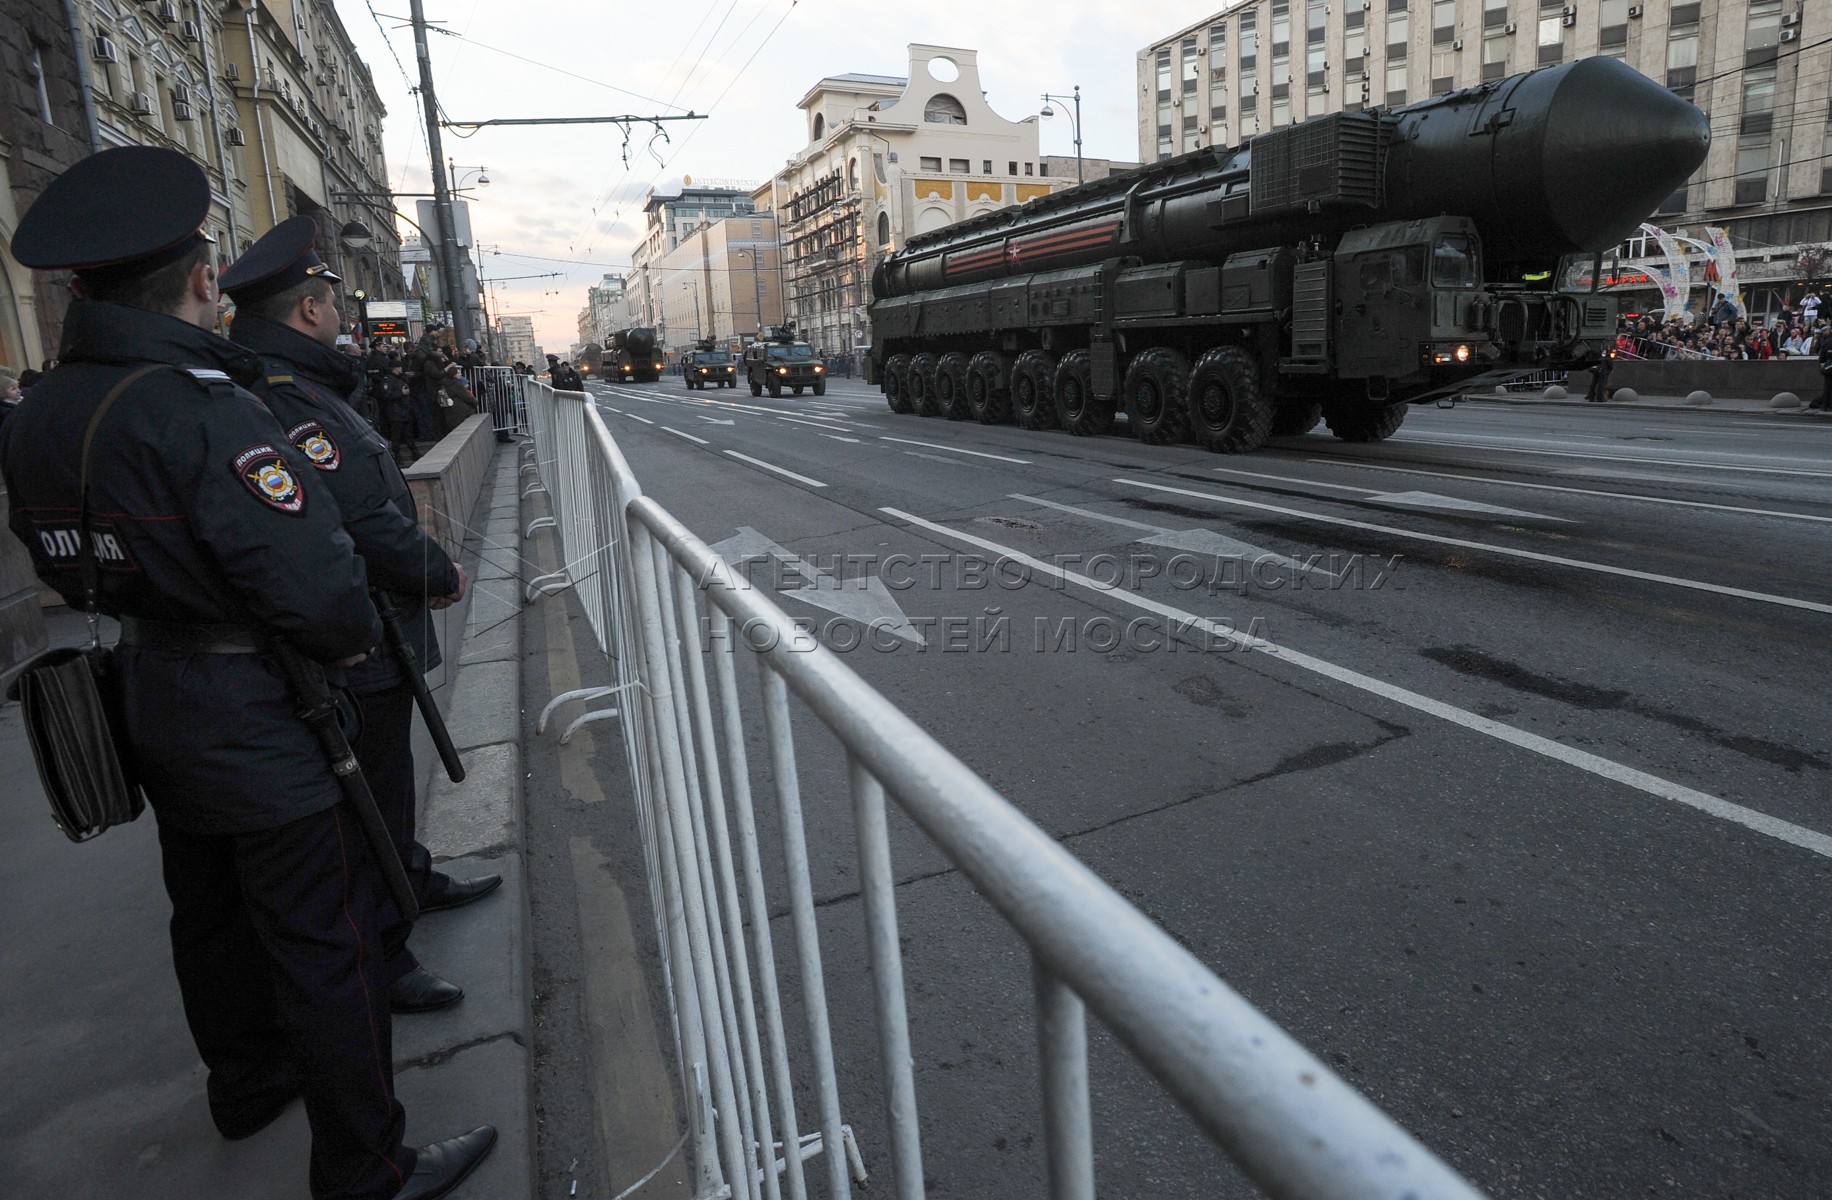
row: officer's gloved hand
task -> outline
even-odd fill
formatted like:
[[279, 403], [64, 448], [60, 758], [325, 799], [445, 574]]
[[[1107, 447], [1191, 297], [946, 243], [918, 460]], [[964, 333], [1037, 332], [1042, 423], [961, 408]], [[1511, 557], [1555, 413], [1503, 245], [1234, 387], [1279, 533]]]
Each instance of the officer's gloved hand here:
[[427, 603], [430, 610], [439, 611], [450, 607], [461, 601], [467, 589], [468, 578], [461, 564], [455, 564], [458, 577], [458, 582], [454, 591], [446, 596], [429, 598]]

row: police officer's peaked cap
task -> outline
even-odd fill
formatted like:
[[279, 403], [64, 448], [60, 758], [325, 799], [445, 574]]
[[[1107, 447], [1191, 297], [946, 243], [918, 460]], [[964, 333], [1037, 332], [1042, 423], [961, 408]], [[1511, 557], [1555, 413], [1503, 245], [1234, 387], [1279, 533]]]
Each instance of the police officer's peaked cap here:
[[283, 221], [268, 231], [223, 272], [218, 281], [219, 288], [239, 304], [262, 300], [312, 278], [335, 283], [340, 280], [317, 256], [313, 248], [318, 225], [311, 217], [301, 215]]
[[194, 161], [173, 150], [136, 146], [109, 149], [82, 159], [52, 182], [23, 217], [10, 245], [14, 256], [25, 267], [44, 270], [73, 270], [88, 278], [107, 280], [145, 274], [181, 259], [199, 244], [215, 240], [203, 228], [210, 209], [211, 191], [207, 175]]

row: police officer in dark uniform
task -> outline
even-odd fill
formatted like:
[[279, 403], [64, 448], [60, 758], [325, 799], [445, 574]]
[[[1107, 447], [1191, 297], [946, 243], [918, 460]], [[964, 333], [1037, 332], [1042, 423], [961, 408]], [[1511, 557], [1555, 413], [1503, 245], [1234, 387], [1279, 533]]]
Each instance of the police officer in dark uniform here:
[[[333, 495], [373, 587], [387, 590], [400, 614], [404, 638], [427, 670], [439, 664], [439, 650], [427, 610], [449, 606], [463, 596], [465, 573], [418, 524], [416, 505], [384, 439], [357, 412], [365, 385], [363, 362], [335, 349], [342, 322], [333, 285], [338, 282], [312, 249], [317, 225], [301, 215], [274, 227], [224, 271], [218, 285], [236, 303], [232, 340], [260, 356], [265, 374], [252, 388], [279, 421], [289, 441], [314, 467], [313, 478]], [[457, 907], [495, 890], [501, 875], [460, 881], [433, 869], [429, 852], [415, 840], [416, 780], [410, 742], [414, 700], [403, 672], [410, 670], [387, 645], [347, 673], [347, 686], [361, 709], [361, 733], [355, 745], [361, 766], [425, 912]], [[406, 945], [411, 923], [395, 918], [382, 931], [396, 1013], [429, 1011], [458, 1002], [462, 989], [422, 968]]]
[[211, 203], [207, 176], [182, 154], [134, 146], [91, 155], [51, 184], [21, 221], [11, 251], [28, 268], [76, 271], [60, 362], [0, 429], [0, 465], [12, 497], [11, 529], [30, 549], [37, 572], [75, 607], [86, 603], [77, 532], [85, 451], [99, 611], [120, 618], [119, 678], [122, 736], [158, 822], [174, 962], [189, 1026], [206, 1067], [210, 1114], [225, 1138], [252, 1136], [302, 1094], [312, 1131], [310, 1186], [314, 1200], [424, 1200], [448, 1194], [495, 1144], [490, 1126], [417, 1150], [401, 1143], [406, 1114], [393, 1094], [391, 1032], [381, 960], [382, 878], [330, 768], [264, 650], [278, 636], [327, 665], [357, 660], [381, 638], [364, 573], [331, 495], [261, 403], [239, 385], [259, 376], [259, 360], [210, 332], [218, 314], [213, 244], [202, 228]]

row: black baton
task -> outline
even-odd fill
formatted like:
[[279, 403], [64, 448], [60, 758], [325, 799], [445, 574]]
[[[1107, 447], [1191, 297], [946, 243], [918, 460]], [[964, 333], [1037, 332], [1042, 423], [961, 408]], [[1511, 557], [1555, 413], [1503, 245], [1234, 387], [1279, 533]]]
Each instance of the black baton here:
[[455, 783], [465, 780], [466, 771], [419, 666], [418, 657], [402, 628], [399, 614], [392, 597], [385, 589], [376, 588], [371, 590], [372, 599], [382, 623], [386, 642], [401, 664], [404, 675], [440, 759], [450, 780]]
[[273, 659], [287, 680], [297, 703], [296, 715], [313, 730], [344, 795], [353, 808], [390, 893], [403, 920], [416, 921], [420, 909], [396, 847], [343, 730], [337, 707], [321, 666], [281, 639], [275, 639], [270, 646]]

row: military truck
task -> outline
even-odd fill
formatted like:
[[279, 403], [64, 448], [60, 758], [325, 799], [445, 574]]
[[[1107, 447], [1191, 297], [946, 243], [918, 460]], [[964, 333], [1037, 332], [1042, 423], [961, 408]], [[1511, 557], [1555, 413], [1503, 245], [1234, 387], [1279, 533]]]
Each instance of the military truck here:
[[744, 370], [753, 396], [760, 396], [766, 389], [772, 397], [780, 397], [786, 388], [795, 395], [801, 395], [806, 387], [816, 395], [824, 395], [826, 388], [826, 364], [809, 344], [799, 338], [793, 322], [780, 326], [766, 327], [756, 340], [746, 346], [743, 352]]
[[1614, 59], [1598, 57], [1519, 75], [1394, 109], [1336, 113], [1256, 136], [1247, 146], [1207, 148], [913, 237], [874, 270], [871, 371], [893, 411], [1101, 435], [1123, 414], [1132, 433], [1149, 444], [1191, 440], [1215, 452], [1250, 452], [1271, 436], [1305, 433], [1322, 420], [1339, 439], [1375, 442], [1398, 430], [1408, 406], [1460, 391], [1484, 391], [1522, 374], [1594, 363], [1614, 335], [1616, 301], [1596, 291], [1601, 255], [1619, 244], [1702, 163], [1710, 127], [1698, 108]]
[[715, 338], [703, 338], [697, 342], [694, 349], [682, 357], [682, 371], [688, 389], [703, 389], [709, 386], [736, 388], [737, 379], [737, 358], [731, 350], [718, 344]]
[[633, 327], [613, 332], [609, 337], [604, 348], [605, 376], [609, 379], [618, 379], [628, 382], [655, 382], [660, 378], [664, 365], [663, 357], [658, 347], [654, 328]]

